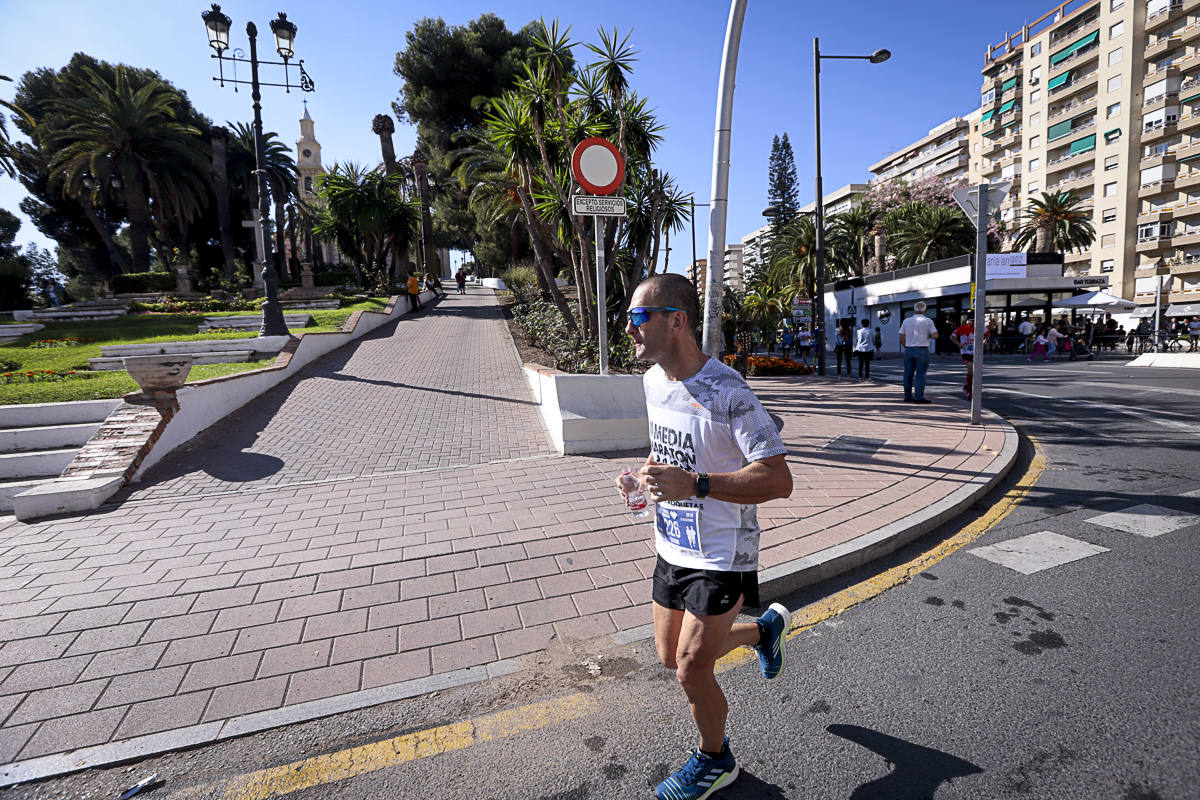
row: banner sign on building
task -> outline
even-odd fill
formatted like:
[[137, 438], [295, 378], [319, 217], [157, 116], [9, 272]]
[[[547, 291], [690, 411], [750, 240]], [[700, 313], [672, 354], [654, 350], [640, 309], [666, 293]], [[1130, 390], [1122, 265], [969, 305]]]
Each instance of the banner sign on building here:
[[1027, 254], [1022, 252], [1012, 253], [986, 254], [986, 273], [988, 279], [1008, 279], [1012, 278], [1023, 279], [1027, 277]]

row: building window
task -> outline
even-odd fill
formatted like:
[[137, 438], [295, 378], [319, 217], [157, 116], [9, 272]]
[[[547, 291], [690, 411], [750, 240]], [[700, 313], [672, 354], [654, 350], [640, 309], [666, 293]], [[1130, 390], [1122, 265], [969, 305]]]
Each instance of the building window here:
[[1029, 171], [1037, 171], [1040, 167], [1040, 159], [1034, 158], [1029, 160], [1028, 167]]
[[992, 89], [982, 95], [982, 105], [986, 105], [991, 103], [995, 100], [996, 94], [995, 90]]
[[1102, 222], [1114, 222], [1117, 218], [1117, 211], [1114, 207], [1110, 209], [1105, 209], [1102, 213]]
[[1029, 138], [1029, 148], [1032, 149], [1040, 146], [1040, 135], [1034, 135]]
[[1113, 155], [1105, 158], [1104, 165], [1105, 171], [1119, 168], [1119, 155]]
[[1107, 92], [1111, 93], [1120, 90], [1122, 85], [1122, 75], [1116, 75], [1108, 79], [1107, 84]]
[[304, 183], [305, 191], [308, 193], [313, 193], [313, 182], [312, 177], [304, 177]]
[[1105, 259], [1101, 261], [1100, 269], [1101, 273], [1112, 273], [1114, 270], [1114, 259]]
[[1116, 196], [1117, 192], [1118, 183], [1114, 181], [1115, 182], [1106, 183], [1103, 188], [1103, 197]]
[[1030, 73], [1030, 85], [1036, 85], [1040, 83], [1041, 71], [1041, 67], [1034, 67]]
[[1111, 118], [1118, 115], [1120, 113], [1121, 107], [1120, 101], [1112, 104], [1107, 107], [1106, 112], [1106, 118]]
[[1029, 103], [1036, 103], [1040, 101], [1041, 89], [1034, 89], [1030, 94]]
[[1110, 39], [1116, 38], [1124, 34], [1124, 21], [1120, 21], [1111, 26], [1109, 31]]
[[1041, 51], [1042, 47], [1040, 41], [1032, 45], [1030, 52], [1031, 57], [1035, 57], [1039, 55]]
[[1108, 65], [1111, 66], [1121, 62], [1122, 58], [1122, 48], [1116, 48], [1108, 54], [1107, 61]]
[[1037, 193], [1039, 189], [1039, 184], [1032, 182], [1028, 184], [1028, 193], [1032, 195]]
[[1124, 0], [1110, 0], [1110, 11], [1116, 11], [1123, 7], [1124, 3]]
[[1115, 129], [1105, 133], [1105, 142], [1109, 144], [1113, 143], [1119, 140], [1121, 135], [1120, 129]]
[[1115, 234], [1103, 234], [1101, 238], [1101, 248], [1109, 248], [1115, 246]]
[[1033, 128], [1039, 125], [1040, 121], [1040, 112], [1030, 115], [1029, 120], [1029, 127]]

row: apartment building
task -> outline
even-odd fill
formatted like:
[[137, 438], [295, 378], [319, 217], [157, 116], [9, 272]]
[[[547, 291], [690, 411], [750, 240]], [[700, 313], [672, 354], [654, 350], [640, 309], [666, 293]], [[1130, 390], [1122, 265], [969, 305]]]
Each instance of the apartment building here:
[[967, 118], [956, 116], [932, 129], [925, 137], [895, 152], [871, 166], [872, 183], [900, 179], [911, 182], [930, 175], [936, 175], [951, 180], [967, 177], [970, 163], [969, 140], [972, 128]]
[[1042, 192], [1075, 191], [1091, 209], [1097, 239], [1088, 251], [1064, 254], [1066, 274], [1106, 276], [1112, 293], [1152, 303], [1155, 272], [1172, 272], [1171, 302], [1200, 299], [1200, 162], [1200, 98], [1200, 0], [1071, 0], [986, 49], [979, 120], [980, 172], [985, 181], [1012, 180], [1014, 185], [1000, 212], [1012, 231], [1020, 208]]
[[723, 285], [741, 292], [745, 290], [744, 276], [745, 275], [743, 245], [739, 244], [727, 244], [724, 256], [723, 269]]
[[[846, 212], [858, 205], [861, 200], [861, 196], [868, 190], [870, 184], [851, 183], [826, 194], [823, 203], [823, 213], [825, 217]], [[799, 209], [801, 214], [810, 214], [815, 212], [815, 202], [811, 202]]]
[[688, 267], [687, 276], [702, 297], [706, 289], [707, 281], [707, 259], [697, 259]]

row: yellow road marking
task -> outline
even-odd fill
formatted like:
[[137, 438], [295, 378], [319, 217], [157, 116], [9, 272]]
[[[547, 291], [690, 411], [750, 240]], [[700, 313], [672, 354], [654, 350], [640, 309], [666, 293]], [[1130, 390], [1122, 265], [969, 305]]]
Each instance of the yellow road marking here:
[[209, 796], [227, 800], [265, 800], [320, 785], [327, 784], [427, 757], [466, 748], [476, 743], [497, 740], [519, 733], [582, 717], [594, 710], [595, 702], [588, 694], [579, 693], [490, 714], [466, 721], [454, 723], [242, 775], [204, 786], [193, 787], [171, 796], [176, 800], [188, 797]]
[[[1046, 460], [1039, 442], [1035, 437], [1029, 436], [1036, 450], [1028, 468], [1013, 488], [985, 514], [940, 544], [908, 561], [832, 595], [820, 601], [793, 612], [787, 640], [799, 635], [821, 623], [912, 579], [916, 575], [932, 566], [973, 541], [1008, 516], [1030, 491], [1045, 470]], [[715, 671], [720, 674], [757, 658], [755, 652], [747, 648], [740, 648], [727, 654], [717, 661]]]

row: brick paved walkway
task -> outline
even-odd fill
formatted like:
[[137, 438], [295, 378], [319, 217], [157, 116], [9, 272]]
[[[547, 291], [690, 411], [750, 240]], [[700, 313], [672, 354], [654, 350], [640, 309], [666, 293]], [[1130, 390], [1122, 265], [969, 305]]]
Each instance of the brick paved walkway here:
[[516, 359], [516, 353], [492, 291], [465, 295], [450, 294], [437, 305], [415, 316], [406, 316], [312, 364], [156, 464], [140, 483], [117, 500], [177, 497], [362, 476], [406, 470], [492, 462], [553, 452]]
[[[346, 362], [357, 376], [385, 369], [377, 385], [328, 377], [353, 372], [336, 355], [273, 399], [288, 426], [257, 409], [246, 424], [263, 428], [253, 451], [282, 459], [286, 468], [238, 488], [211, 472], [168, 476], [189, 495], [164, 496], [156, 486], [138, 490], [131, 501], [87, 515], [29, 525], [8, 521], [0, 534], [0, 764], [285, 707], [521, 656], [561, 639], [607, 634], [646, 625], [653, 553], [648, 526], [628, 516], [609, 483], [620, 465], [638, 462], [644, 453], [561, 458], [545, 455], [544, 433], [530, 419], [514, 353], [487, 297], [452, 297], [439, 310], [360, 345]], [[893, 387], [809, 379], [755, 380], [754, 387], [781, 425], [797, 487], [791, 499], [762, 506], [762, 568], [777, 566], [848, 541], [930, 506], [992, 467], [1006, 440], [1002, 426], [970, 427], [963, 404], [904, 405]], [[391, 420], [431, 407], [462, 414], [461, 444], [432, 457]], [[842, 433], [887, 440], [872, 457], [820, 449]], [[290, 446], [312, 454], [324, 471], [305, 472]], [[491, 352], [499, 365], [486, 377], [472, 352]], [[412, 343], [425, 334], [448, 337], [459, 337], [423, 350]], [[384, 476], [335, 478], [407, 466], [409, 471]], [[484, 464], [485, 453], [525, 460]], [[282, 486], [301, 477], [325, 482]], [[327, 390], [309, 395], [307, 382]]]

